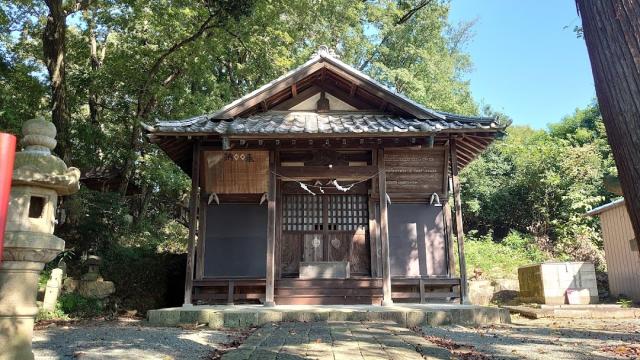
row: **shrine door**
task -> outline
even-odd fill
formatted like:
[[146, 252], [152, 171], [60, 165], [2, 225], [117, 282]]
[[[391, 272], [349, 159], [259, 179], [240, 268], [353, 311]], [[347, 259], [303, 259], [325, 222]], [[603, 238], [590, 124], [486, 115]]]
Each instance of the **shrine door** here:
[[307, 262], [330, 261], [349, 261], [351, 276], [370, 276], [370, 262], [368, 196], [363, 194], [332, 194], [328, 195], [292, 194], [285, 193], [282, 198], [281, 259], [281, 277], [297, 277], [299, 273], [299, 265], [301, 261]]

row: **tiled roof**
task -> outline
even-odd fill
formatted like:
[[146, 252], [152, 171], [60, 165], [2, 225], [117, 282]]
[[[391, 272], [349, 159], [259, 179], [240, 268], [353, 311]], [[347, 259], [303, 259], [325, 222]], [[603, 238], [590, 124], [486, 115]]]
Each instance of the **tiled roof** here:
[[448, 132], [468, 129], [500, 131], [504, 128], [496, 122], [495, 118], [471, 117], [442, 113], [444, 120], [427, 120], [379, 114], [347, 113], [284, 112], [266, 112], [247, 117], [242, 117], [231, 120], [216, 120], [208, 116], [200, 116], [180, 121], [161, 121], [151, 126], [142, 124], [148, 132], [157, 134], [168, 133], [187, 133], [231, 135], [256, 135], [269, 134], [273, 135], [296, 134], [356, 134], [360, 133], [377, 134], [426, 133]]

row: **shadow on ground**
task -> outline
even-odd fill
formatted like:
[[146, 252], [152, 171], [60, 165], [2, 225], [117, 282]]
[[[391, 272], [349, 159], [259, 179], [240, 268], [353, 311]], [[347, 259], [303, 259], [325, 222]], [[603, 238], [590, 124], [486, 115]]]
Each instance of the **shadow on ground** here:
[[98, 325], [60, 326], [36, 331], [34, 336], [33, 347], [35, 358], [39, 360], [50, 359], [166, 359], [201, 359], [212, 353], [216, 348], [223, 347], [241, 335], [237, 332], [204, 329], [188, 330], [177, 328], [165, 328], [144, 326], [114, 322], [105, 322]]

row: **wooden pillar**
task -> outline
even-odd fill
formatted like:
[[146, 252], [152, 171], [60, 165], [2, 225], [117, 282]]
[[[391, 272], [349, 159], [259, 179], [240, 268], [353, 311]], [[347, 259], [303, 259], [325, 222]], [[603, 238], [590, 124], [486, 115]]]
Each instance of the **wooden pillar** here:
[[269, 155], [269, 167], [268, 200], [267, 239], [266, 272], [265, 306], [275, 306], [275, 248], [276, 226], [276, 199], [277, 179], [275, 173], [275, 154], [272, 150]]
[[382, 305], [387, 306], [393, 304], [391, 293], [390, 257], [389, 250], [388, 212], [386, 185], [386, 179], [384, 159], [384, 152], [381, 148], [378, 152], [377, 162], [378, 161], [379, 180], [380, 212], [380, 232], [382, 256], [383, 288], [383, 298]]
[[445, 240], [447, 244], [448, 258], [448, 273], [450, 277], [455, 277], [455, 263], [456, 265], [453, 237], [452, 217], [451, 206], [448, 200], [449, 199], [445, 199], [443, 205], [443, 213], [446, 231], [445, 234], [446, 237]]
[[195, 265], [196, 269], [195, 278], [197, 280], [202, 280], [204, 277], [204, 256], [206, 244], [205, 243], [206, 226], [207, 208], [207, 201], [206, 196], [203, 196], [202, 188], [198, 196], [200, 197], [198, 213], [198, 229], [196, 239], [196, 258]]
[[462, 218], [460, 184], [458, 173], [457, 150], [456, 139], [452, 137], [450, 147], [451, 169], [451, 174], [453, 186], [456, 221], [456, 231], [459, 255], [460, 273], [460, 277], [461, 283], [460, 287], [461, 303], [465, 304], [469, 303], [468, 298], [467, 284], [466, 265], [464, 250], [464, 235]]
[[442, 190], [443, 220], [445, 232], [445, 239], [447, 250], [448, 275], [451, 277], [455, 277], [455, 256], [453, 240], [453, 235], [451, 206], [449, 200], [449, 192], [450, 186], [449, 182], [450, 166], [450, 145], [448, 141], [445, 145], [445, 156], [443, 174], [444, 172], [443, 179]]
[[199, 187], [200, 169], [200, 145], [198, 140], [193, 144], [192, 151], [192, 166], [191, 173], [192, 187], [190, 195], [189, 208], [189, 227], [187, 249], [187, 256], [185, 282], [184, 302], [183, 306], [192, 306], [192, 294], [194, 273], [195, 251], [195, 243], [197, 227], [197, 219]]

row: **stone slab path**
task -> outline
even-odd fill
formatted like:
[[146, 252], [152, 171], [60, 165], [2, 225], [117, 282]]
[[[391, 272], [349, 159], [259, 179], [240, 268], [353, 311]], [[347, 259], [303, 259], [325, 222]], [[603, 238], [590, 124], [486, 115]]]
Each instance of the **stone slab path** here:
[[437, 346], [410, 330], [399, 326], [392, 322], [372, 323], [350, 322], [293, 322], [266, 325], [258, 329], [237, 349], [224, 354], [221, 360], [284, 359], [316, 359], [349, 360], [391, 359], [395, 360], [450, 359], [452, 355], [448, 350]]

